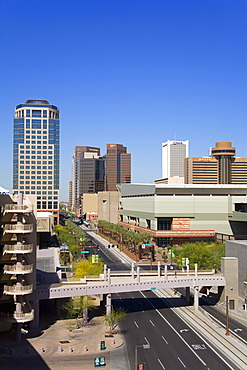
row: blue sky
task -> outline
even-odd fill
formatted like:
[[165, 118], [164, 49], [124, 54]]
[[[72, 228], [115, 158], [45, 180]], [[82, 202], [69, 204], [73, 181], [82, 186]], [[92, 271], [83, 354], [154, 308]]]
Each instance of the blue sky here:
[[28, 0], [0, 0], [0, 96], [1, 157], [0, 176], [0, 185], [12, 190], [12, 151], [14, 107], [28, 99], [45, 99], [59, 107], [61, 122], [61, 200], [68, 200], [68, 182], [71, 178], [71, 158], [75, 145], [84, 145], [101, 147], [101, 154], [105, 154], [107, 142], [123, 144], [132, 155], [132, 182], [150, 182], [161, 177], [161, 143], [169, 139], [190, 140], [189, 156], [206, 156], [210, 146], [214, 146], [216, 141], [231, 141], [237, 149], [237, 156], [247, 157], [246, 135], [247, 97], [247, 0], [70, 0], [45, 0], [41, 2]]

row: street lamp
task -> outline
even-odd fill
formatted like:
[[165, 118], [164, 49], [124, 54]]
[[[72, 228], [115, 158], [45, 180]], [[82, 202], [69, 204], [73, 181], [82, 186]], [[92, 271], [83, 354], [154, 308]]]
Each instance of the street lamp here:
[[150, 349], [150, 344], [148, 343], [149, 344], [137, 345], [135, 347], [135, 370], [138, 370], [137, 365], [138, 367], [137, 354], [137, 349], [140, 348], [146, 349]]

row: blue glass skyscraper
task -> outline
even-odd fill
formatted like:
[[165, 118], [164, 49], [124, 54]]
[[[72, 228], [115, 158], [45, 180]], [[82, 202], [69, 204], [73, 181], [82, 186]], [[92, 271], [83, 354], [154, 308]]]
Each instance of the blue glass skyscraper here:
[[59, 109], [45, 100], [27, 100], [26, 103], [17, 105], [15, 109], [14, 128], [13, 165], [13, 192], [33, 195], [37, 195], [37, 211], [47, 211], [52, 212], [57, 220], [59, 216], [59, 168], [60, 146], [60, 132]]

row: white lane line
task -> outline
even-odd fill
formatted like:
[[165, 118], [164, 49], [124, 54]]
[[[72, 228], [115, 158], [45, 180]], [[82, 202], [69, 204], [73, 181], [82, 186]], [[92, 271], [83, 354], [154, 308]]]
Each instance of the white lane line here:
[[183, 366], [185, 369], [186, 367], [186, 366], [178, 356], [178, 359]]
[[147, 344], [150, 344], [146, 337], [144, 337], [144, 341], [145, 340]]
[[138, 325], [135, 320], [134, 323], [135, 324], [138, 329], [139, 327]]
[[194, 354], [202, 363], [205, 367], [206, 365], [206, 364], [200, 357], [191, 347], [184, 339], [180, 334], [161, 313], [151, 302], [143, 293], [144, 292], [140, 292], [148, 301], [154, 309], [164, 320], [171, 328], [180, 338], [186, 345]]
[[163, 369], [165, 369], [165, 367], [161, 361], [160, 360], [159, 358], [158, 361]]
[[[182, 321], [186, 322], [186, 325], [205, 343], [206, 343], [209, 348], [226, 364], [229, 368], [229, 369], [234, 370], [230, 365], [215, 349], [203, 338], [199, 332], [195, 330], [187, 320], [181, 316], [178, 311], [175, 311], [171, 306], [170, 308]], [[162, 299], [164, 299], [164, 297], [160, 297], [156, 292], [155, 294]], [[207, 314], [213, 318], [215, 317], [213, 316], [208, 313]], [[239, 338], [242, 340], [242, 339], [240, 336]], [[210, 370], [209, 368], [206, 370]]]
[[163, 337], [165, 336], [162, 336], [162, 339], [166, 342], [164, 343], [168, 344], [167, 340]]
[[155, 324], [150, 320], [149, 320], [152, 325], [155, 326]]

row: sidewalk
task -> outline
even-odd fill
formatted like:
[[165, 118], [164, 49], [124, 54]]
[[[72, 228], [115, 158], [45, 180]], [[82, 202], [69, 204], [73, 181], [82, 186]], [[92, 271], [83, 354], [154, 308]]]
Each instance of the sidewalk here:
[[113, 337], [105, 337], [107, 329], [103, 323], [102, 317], [95, 317], [89, 322], [87, 326], [71, 331], [69, 329], [71, 322], [75, 322], [75, 320], [58, 320], [46, 329], [40, 332], [36, 330], [32, 330], [28, 333], [22, 336], [27, 340], [23, 340], [20, 342], [16, 342], [13, 340], [8, 338], [4, 339], [4, 346], [5, 350], [0, 352], [0, 356], [4, 356], [9, 354], [16, 355], [33, 354], [36, 352], [43, 355], [46, 355], [54, 353], [58, 353], [62, 355], [64, 353], [74, 353], [79, 354], [104, 352], [100, 350], [100, 342], [105, 341], [106, 351], [119, 347], [123, 342], [120, 334], [114, 334]]

